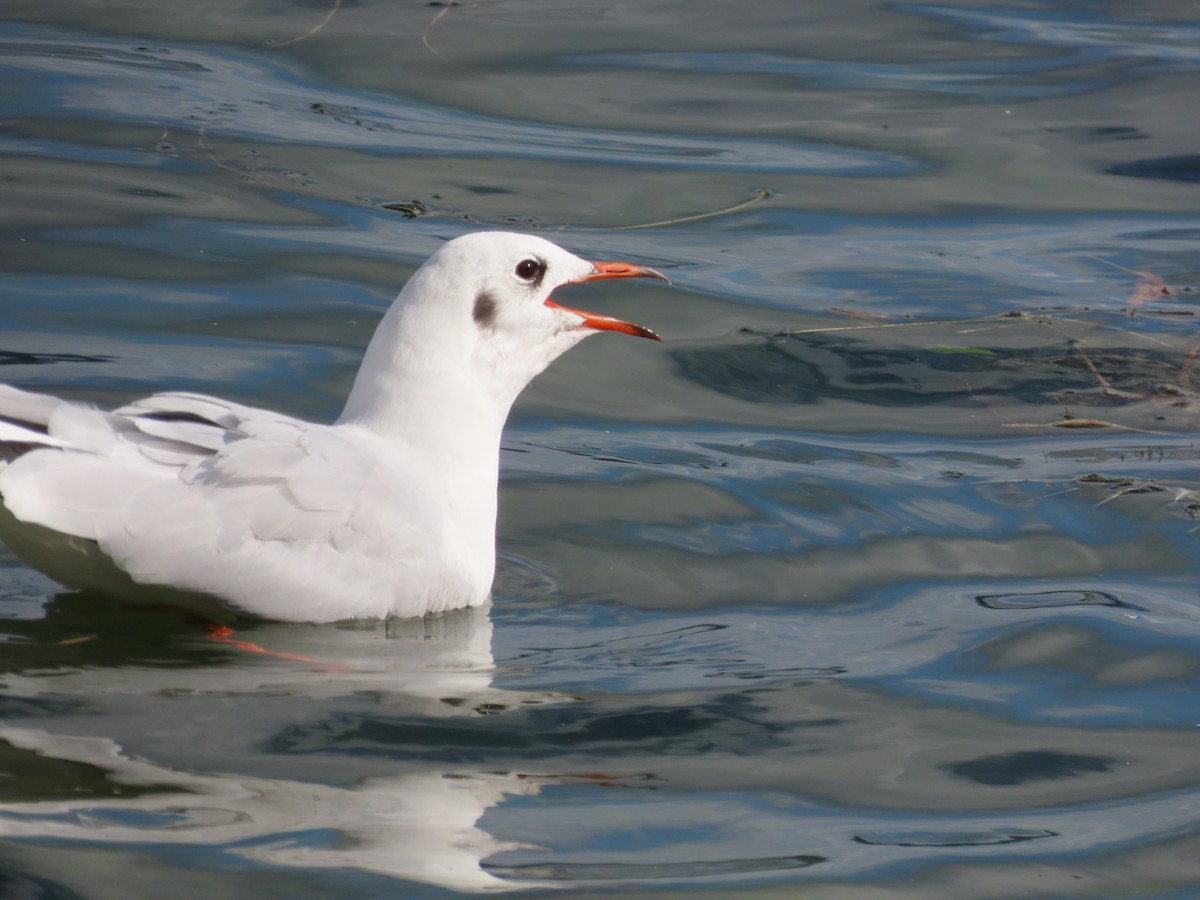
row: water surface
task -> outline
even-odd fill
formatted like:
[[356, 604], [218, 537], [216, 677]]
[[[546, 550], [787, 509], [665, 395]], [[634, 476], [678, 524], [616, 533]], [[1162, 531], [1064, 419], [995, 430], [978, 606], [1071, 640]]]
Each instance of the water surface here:
[[1198, 825], [1196, 368], [1200, 157], [1195, 152], [1200, 23], [1188, 5], [779, 3], [612, 2], [421, 4], [12, 2], [0, 14], [0, 380], [110, 406], [158, 389], [200, 390], [324, 420], [336, 416], [377, 318], [412, 269], [447, 238], [481, 228], [531, 229], [585, 256], [646, 261], [674, 283], [588, 286], [588, 305], [654, 327], [666, 344], [597, 336], [558, 362], [522, 396], [504, 440], [498, 576], [493, 606], [416, 622], [307, 626], [246, 623], [237, 636], [271, 653], [211, 642], [203, 626], [177, 613], [64, 594], [1, 550], [0, 893], [28, 896], [432, 896], [481, 891], [832, 897], [1188, 897], [1200, 882]]

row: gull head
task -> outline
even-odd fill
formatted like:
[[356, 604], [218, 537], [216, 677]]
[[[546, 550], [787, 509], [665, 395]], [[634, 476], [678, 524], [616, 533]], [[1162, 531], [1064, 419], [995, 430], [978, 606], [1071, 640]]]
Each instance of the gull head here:
[[561, 305], [550, 295], [563, 286], [609, 279], [643, 277], [667, 281], [661, 273], [640, 264], [620, 262], [589, 262], [538, 236], [499, 232], [481, 232], [462, 236], [447, 243], [426, 262], [406, 287], [404, 294], [419, 294], [423, 301], [440, 305], [444, 314], [456, 319], [461, 330], [483, 340], [514, 341], [528, 349], [544, 343], [561, 351], [596, 331], [612, 331], [659, 340], [658, 336], [647, 328], [617, 318]]
[[506, 411], [522, 388], [562, 353], [592, 333], [608, 331], [659, 340], [655, 332], [629, 321], [560, 304], [552, 295], [560, 288], [594, 281], [640, 277], [668, 281], [661, 273], [639, 263], [585, 260], [542, 238], [518, 233], [476, 232], [448, 241], [419, 268], [402, 290], [371, 342], [342, 420], [378, 418], [380, 409], [421, 385], [436, 385], [437, 396], [448, 397], [455, 384], [487, 394], [498, 410]]

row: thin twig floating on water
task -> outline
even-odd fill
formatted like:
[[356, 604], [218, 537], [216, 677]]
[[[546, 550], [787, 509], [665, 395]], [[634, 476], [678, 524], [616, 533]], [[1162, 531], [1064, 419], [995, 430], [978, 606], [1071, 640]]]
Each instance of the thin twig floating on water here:
[[246, 179], [253, 181], [254, 177], [248, 172], [237, 168], [226, 163], [216, 155], [207, 142], [206, 131], [209, 123], [205, 122], [200, 125], [197, 136], [198, 145], [208, 158], [219, 167]]
[[1083, 361], [1088, 369], [1103, 389], [1108, 390], [1112, 390], [1112, 386], [1109, 380], [1100, 372], [1084, 349], [1081, 342], [1075, 341], [1071, 345], [1075, 352]]
[[440, 58], [444, 58], [443, 54], [431, 45], [429, 38], [433, 29], [443, 16], [453, 7], [459, 5], [455, 2], [447, 2], [442, 4], [442, 8], [437, 12], [429, 22], [421, 36], [421, 43], [432, 53]]
[[340, 9], [342, 0], [333, 0], [332, 6], [323, 19], [317, 25], [300, 35], [281, 42], [270, 44], [271, 49], [276, 49], [297, 43], [315, 34], [326, 26]]
[[1089, 254], [1083, 254], [1084, 258], [1090, 259], [1097, 262], [1110, 266], [1124, 272], [1135, 275], [1140, 274], [1141, 273], [1101, 257]]
[[1095, 506], [1102, 506], [1129, 493], [1136, 492], [1145, 492], [1151, 490], [1159, 491], [1164, 490], [1153, 481], [1131, 481], [1131, 482], [1117, 490], [1104, 499], [1096, 503]]
[[672, 225], [707, 219], [740, 211], [763, 201], [770, 197], [771, 191], [765, 188], [759, 188], [754, 196], [747, 200], [735, 205], [714, 211], [679, 217], [661, 221], [630, 225], [612, 226], [604, 230], [629, 230], [642, 229]]
[[[1072, 335], [1060, 327], [1060, 323], [1077, 324], [1117, 332], [1163, 346], [1168, 346], [1166, 342], [1124, 327], [1065, 318], [1054, 312], [1026, 312], [1014, 310], [1004, 313], [965, 319], [866, 323], [862, 324], [801, 329], [785, 329], [775, 332], [775, 336], [783, 336], [890, 328], [911, 328], [935, 326], [985, 323], [989, 325], [1010, 320], [1029, 322], [1048, 327], [1073, 340]], [[854, 311], [835, 308], [832, 312], [848, 315], [856, 315]], [[1076, 315], [1095, 312], [1103, 314], [1105, 310], [1085, 310], [1074, 311]], [[974, 333], [985, 328], [976, 328], [958, 332], [963, 334]]]
[[59, 641], [55, 642], [54, 646], [60, 647], [77, 645], [97, 639], [98, 634], [87, 634], [63, 639]]
[[996, 322], [1007, 319], [1027, 319], [1032, 317], [1020, 312], [1010, 312], [992, 316], [948, 320], [889, 322], [876, 322], [863, 324], [799, 329], [787, 329], [776, 332], [774, 336], [787, 336], [833, 332], [868, 330], [891, 328], [908, 328], [965, 324], [977, 324], [981, 322]]

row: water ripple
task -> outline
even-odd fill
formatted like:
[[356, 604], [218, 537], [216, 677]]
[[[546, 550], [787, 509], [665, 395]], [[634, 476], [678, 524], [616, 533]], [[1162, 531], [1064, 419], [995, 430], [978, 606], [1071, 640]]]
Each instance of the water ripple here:
[[193, 47], [168, 51], [88, 38], [47, 39], [40, 37], [0, 43], [0, 64], [10, 77], [27, 78], [33, 88], [12, 102], [7, 115], [37, 115], [57, 106], [63, 114], [132, 123], [157, 122], [169, 128], [193, 131], [202, 123], [208, 134], [271, 142], [297, 142], [397, 156], [432, 154], [547, 159], [604, 164], [750, 172], [894, 175], [918, 170], [918, 164], [902, 155], [786, 139], [647, 133], [562, 126], [479, 115], [391, 96], [348, 91], [323, 81], [296, 66], [244, 52]]

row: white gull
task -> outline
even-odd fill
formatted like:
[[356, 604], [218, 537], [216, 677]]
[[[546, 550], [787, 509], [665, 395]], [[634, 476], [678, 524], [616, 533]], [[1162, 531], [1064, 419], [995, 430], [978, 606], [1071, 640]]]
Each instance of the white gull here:
[[23, 560], [66, 586], [128, 598], [205, 606], [213, 600], [236, 611], [275, 620], [320, 622], [359, 617], [417, 616], [486, 602], [494, 574], [499, 444], [505, 420], [520, 391], [557, 356], [599, 329], [657, 339], [652, 331], [622, 320], [559, 306], [549, 295], [562, 285], [614, 278], [663, 276], [652, 269], [631, 263], [586, 261], [539, 237], [506, 233], [475, 233], [448, 242], [414, 274], [386, 313], [371, 340], [342, 415], [329, 426], [193, 393], [159, 393], [109, 412], [0, 384], [0, 535]]

